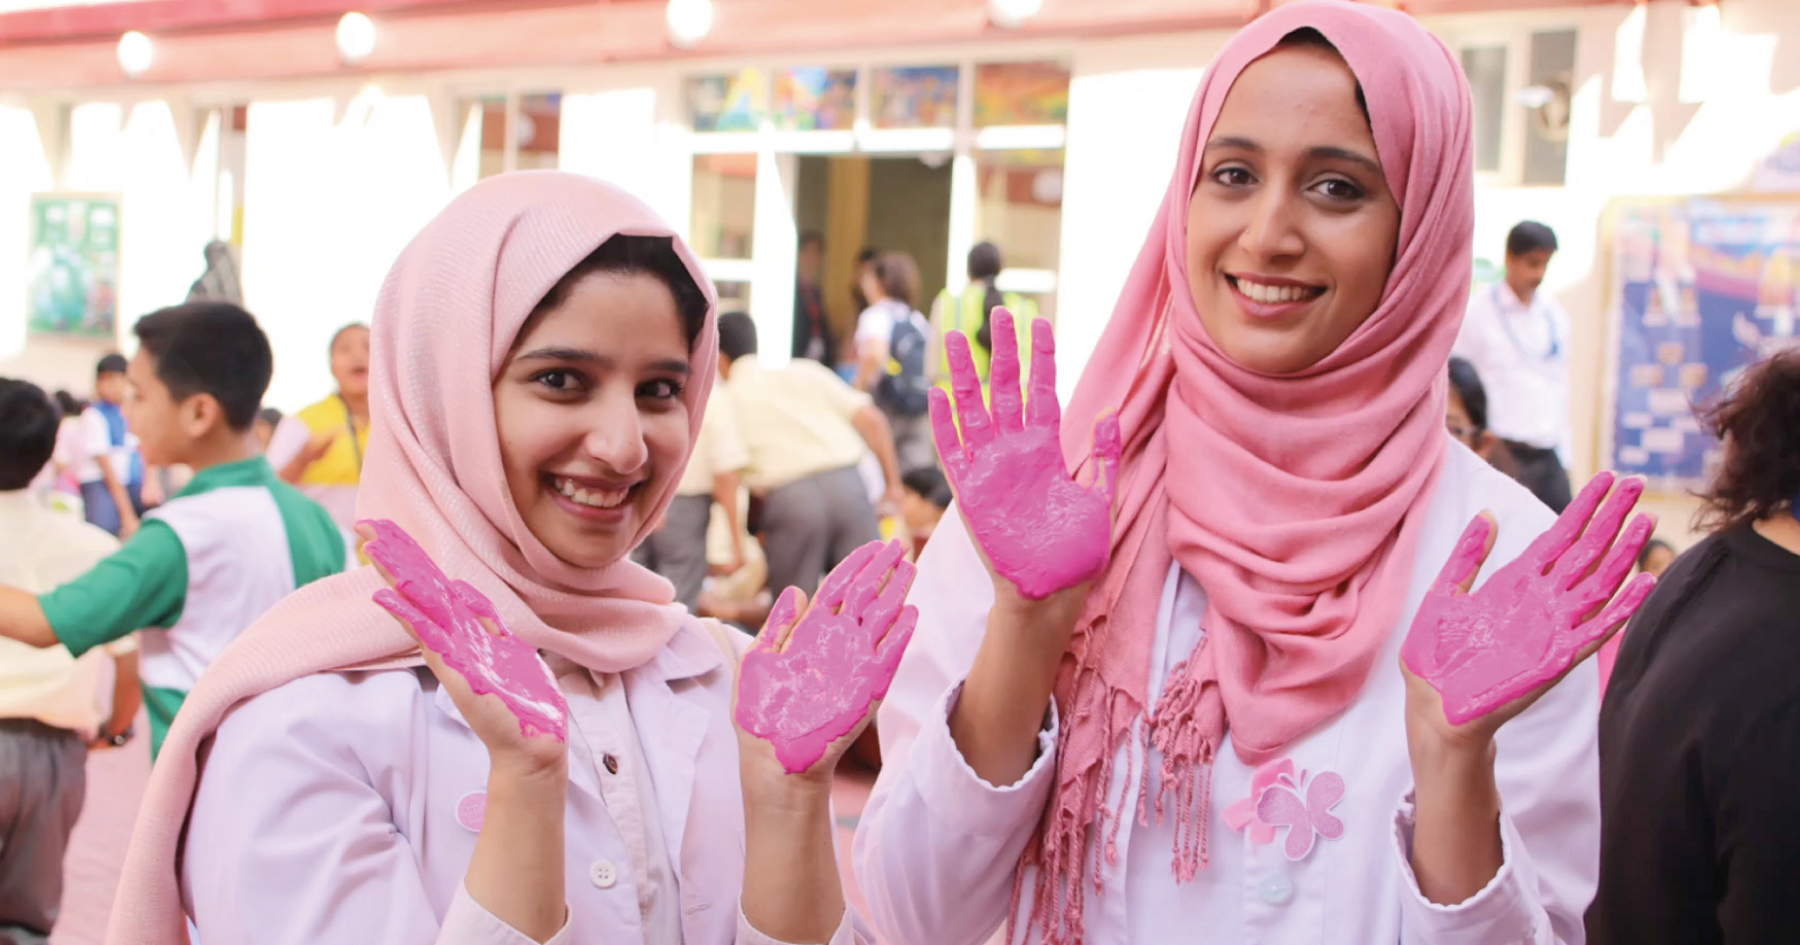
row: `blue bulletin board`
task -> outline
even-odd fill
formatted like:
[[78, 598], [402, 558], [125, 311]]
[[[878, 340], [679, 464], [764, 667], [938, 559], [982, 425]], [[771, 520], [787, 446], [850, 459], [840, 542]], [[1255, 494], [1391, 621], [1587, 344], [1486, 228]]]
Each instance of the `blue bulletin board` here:
[[1783, 347], [1797, 344], [1796, 323], [1800, 310], [1800, 201], [1695, 198], [1645, 204], [1624, 204], [1613, 208], [1613, 372], [1605, 454], [1620, 473], [1644, 475], [1655, 490], [1682, 491], [1702, 485], [1719, 444], [1701, 429], [1694, 407], [1709, 403], [1749, 365]]

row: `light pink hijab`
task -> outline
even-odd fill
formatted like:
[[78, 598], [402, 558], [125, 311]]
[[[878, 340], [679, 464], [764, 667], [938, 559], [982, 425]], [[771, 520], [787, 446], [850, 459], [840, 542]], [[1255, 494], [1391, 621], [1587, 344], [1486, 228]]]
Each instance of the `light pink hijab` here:
[[[1162, 756], [1154, 805], [1159, 818], [1172, 800], [1176, 825], [1175, 876], [1188, 881], [1205, 862], [1212, 761], [1228, 729], [1237, 755], [1252, 765], [1278, 756], [1294, 741], [1338, 713], [1356, 696], [1401, 616], [1424, 515], [1445, 449], [1446, 365], [1470, 287], [1473, 202], [1469, 92], [1458, 63], [1441, 43], [1404, 13], [1336, 0], [1313, 0], [1279, 8], [1238, 32], [1210, 69], [1194, 98], [1175, 174], [1150, 234], [1064, 418], [1063, 446], [1072, 467], [1088, 460], [1094, 421], [1118, 410], [1125, 444], [1110, 566], [1090, 595], [1055, 692], [1064, 727], [1055, 791], [1039, 841], [1024, 858], [1043, 870], [1030, 913], [1050, 943], [1080, 942], [1089, 857], [1116, 859], [1115, 839], [1125, 817], [1105, 795], [1115, 754], [1125, 745], [1130, 765], [1144, 765], [1139, 819], [1149, 799], [1147, 740]], [[1186, 265], [1188, 207], [1201, 167], [1200, 153], [1236, 77], [1291, 32], [1314, 27], [1334, 44], [1362, 85], [1385, 178], [1402, 211], [1395, 263], [1378, 309], [1338, 349], [1314, 366], [1290, 377], [1262, 375], [1231, 362], [1205, 333], [1193, 302]], [[1204, 643], [1171, 673], [1155, 706], [1148, 705], [1150, 655], [1161, 593], [1172, 560], [1198, 580], [1208, 595]]]
[[[358, 501], [359, 516], [393, 519], [414, 536], [448, 574], [471, 582], [494, 602], [509, 629], [530, 643], [599, 672], [619, 672], [648, 662], [691, 617], [676, 603], [669, 583], [627, 559], [593, 572], [572, 567], [550, 553], [519, 520], [502, 469], [491, 387], [529, 313], [563, 275], [615, 234], [674, 237], [673, 231], [636, 198], [599, 181], [559, 172], [528, 172], [487, 179], [453, 201], [402, 253], [382, 288], [373, 322], [370, 444]], [[179, 712], [159, 757], [134, 832], [106, 938], [110, 945], [176, 945], [186, 940], [177, 882], [178, 847], [199, 775], [198, 752], [228, 711], [242, 701], [311, 673], [420, 663], [413, 639], [369, 598], [383, 583], [370, 567], [311, 584], [285, 600], [245, 632], [205, 673]], [[692, 374], [683, 398], [690, 415], [690, 452], [715, 373], [716, 341], [713, 287], [678, 237], [674, 246], [709, 301], [706, 323], [689, 357]], [[659, 520], [677, 485], [679, 471], [668, 478], [650, 522]]]

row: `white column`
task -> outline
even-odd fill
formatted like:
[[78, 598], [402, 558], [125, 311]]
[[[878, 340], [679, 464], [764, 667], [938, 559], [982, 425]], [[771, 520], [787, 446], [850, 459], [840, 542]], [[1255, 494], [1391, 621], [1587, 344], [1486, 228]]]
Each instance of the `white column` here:
[[795, 198], [799, 161], [793, 154], [777, 154], [765, 144], [757, 159], [753, 275], [751, 286], [751, 315], [758, 327], [759, 359], [772, 366], [785, 365], [791, 357], [797, 254], [797, 226], [795, 218]]

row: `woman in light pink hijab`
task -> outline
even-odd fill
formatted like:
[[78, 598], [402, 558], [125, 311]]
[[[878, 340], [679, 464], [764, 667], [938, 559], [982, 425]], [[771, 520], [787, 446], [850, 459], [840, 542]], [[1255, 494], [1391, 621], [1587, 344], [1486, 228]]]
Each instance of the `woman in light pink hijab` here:
[[128, 857], [108, 940], [115, 945], [173, 945], [183, 940], [185, 911], [205, 945], [395, 945], [421, 943], [851, 943], [860, 940], [838, 887], [829, 806], [830, 752], [816, 770], [789, 778], [765, 744], [739, 735], [732, 723], [733, 663], [746, 642], [710, 630], [673, 603], [670, 585], [626, 556], [656, 526], [679, 480], [715, 375], [714, 293], [685, 244], [642, 203], [601, 182], [549, 171], [490, 178], [456, 199], [404, 250], [382, 290], [373, 323], [371, 436], [358, 514], [399, 524], [440, 567], [490, 600], [505, 627], [543, 655], [567, 704], [567, 744], [530, 736], [501, 702], [420, 657], [418, 640], [370, 599], [385, 583], [372, 567], [310, 585], [259, 620], [206, 673], [181, 710], [156, 767]]
[[[1116, 413], [1123, 441], [1109, 549], [1095, 578], [1035, 600], [989, 565], [996, 547], [948, 517], [919, 564], [919, 629], [879, 717], [885, 767], [857, 836], [857, 865], [876, 928], [890, 945], [976, 943], [1005, 923], [1013, 943], [1106, 943], [1463, 943], [1576, 942], [1595, 881], [1598, 831], [1595, 676], [1591, 663], [1480, 719], [1451, 726], [1433, 688], [1400, 668], [1401, 641], [1467, 523], [1485, 510], [1499, 526], [1485, 572], [1519, 556], [1553, 519], [1532, 497], [1445, 434], [1445, 366], [1467, 301], [1474, 216], [1469, 92], [1455, 56], [1407, 15], [1371, 5], [1312, 0], [1279, 7], [1238, 33], [1207, 71], [1190, 112], [1173, 181], [1060, 428], [1067, 468], [1096, 474], [1095, 422]], [[1061, 521], [1016, 523], [1046, 556], [1063, 552]]]

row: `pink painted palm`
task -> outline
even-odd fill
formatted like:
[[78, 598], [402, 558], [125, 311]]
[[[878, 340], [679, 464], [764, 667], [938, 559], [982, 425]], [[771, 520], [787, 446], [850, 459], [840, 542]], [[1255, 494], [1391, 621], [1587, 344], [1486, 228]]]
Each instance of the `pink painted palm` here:
[[898, 542], [872, 542], [856, 550], [826, 577], [809, 609], [800, 590], [790, 587], [781, 594], [755, 644], [744, 656], [733, 715], [743, 732], [772, 744], [776, 757], [790, 775], [809, 771], [825, 757], [832, 744], [854, 734], [889, 687], [917, 621], [917, 610], [903, 603], [916, 572]]
[[1109, 552], [1112, 504], [1121, 447], [1117, 417], [1104, 418], [1095, 428], [1096, 480], [1090, 488], [1076, 484], [1065, 466], [1060, 440], [1060, 407], [1056, 393], [1054, 340], [1049, 322], [1039, 319], [1033, 324], [1033, 352], [1028, 397], [1021, 387], [1017, 339], [1011, 313], [999, 307], [992, 312], [994, 347], [991, 369], [992, 412], [985, 406], [966, 336], [954, 331], [945, 338], [956, 407], [953, 418], [949, 397], [934, 388], [930, 404], [935, 440], [961, 511], [995, 574], [1013, 584], [1025, 599], [1038, 600], [1093, 579], [1104, 569]]
[[1468, 592], [1493, 544], [1496, 526], [1485, 512], [1468, 526], [1439, 577], [1422, 603], [1402, 649], [1404, 665], [1441, 695], [1446, 720], [1456, 727], [1488, 714], [1561, 677], [1629, 619], [1653, 587], [1655, 579], [1645, 573], [1618, 592], [1655, 525], [1648, 515], [1639, 515], [1619, 531], [1643, 492], [1643, 479], [1618, 480], [1607, 471], [1594, 478], [1552, 526], [1473, 593]]

